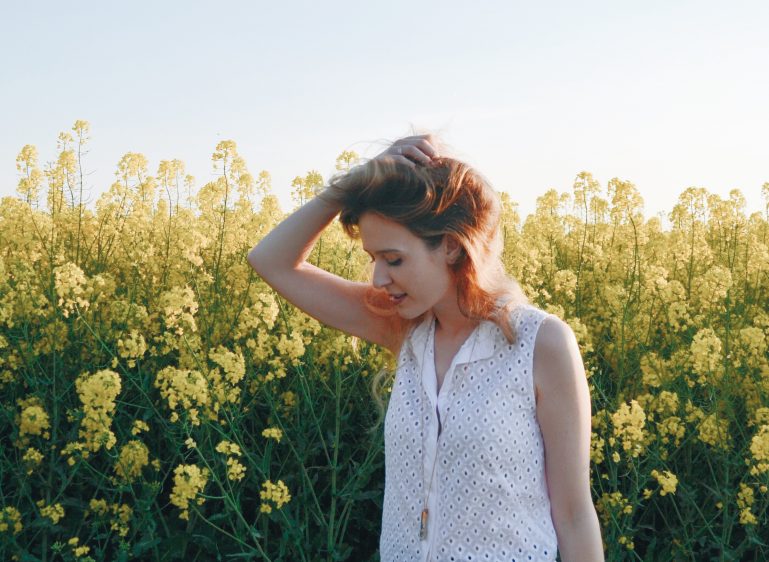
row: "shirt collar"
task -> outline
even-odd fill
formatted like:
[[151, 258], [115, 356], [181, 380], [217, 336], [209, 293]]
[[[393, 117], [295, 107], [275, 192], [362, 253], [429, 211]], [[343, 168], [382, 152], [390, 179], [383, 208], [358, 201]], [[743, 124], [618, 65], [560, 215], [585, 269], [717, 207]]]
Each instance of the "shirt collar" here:
[[[485, 359], [493, 355], [496, 348], [496, 340], [501, 331], [494, 322], [487, 320], [482, 320], [477, 328], [479, 330], [477, 342], [470, 358], [466, 361], [461, 363], [468, 363]], [[432, 324], [434, 316], [431, 311], [427, 311], [423, 319], [414, 329], [411, 336], [407, 341], [421, 371], [422, 368], [422, 362], [425, 355], [425, 348], [428, 343]], [[471, 334], [471, 337], [476, 337]]]

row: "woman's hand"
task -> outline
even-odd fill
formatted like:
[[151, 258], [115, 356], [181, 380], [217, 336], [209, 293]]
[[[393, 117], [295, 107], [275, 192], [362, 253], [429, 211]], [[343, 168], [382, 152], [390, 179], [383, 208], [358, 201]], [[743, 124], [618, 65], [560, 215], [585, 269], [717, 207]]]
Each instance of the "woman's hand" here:
[[412, 167], [417, 163], [427, 166], [432, 165], [433, 160], [439, 158], [437, 147], [437, 140], [432, 134], [426, 134], [402, 138], [396, 141], [384, 151], [375, 157], [375, 159], [386, 159], [406, 164]]

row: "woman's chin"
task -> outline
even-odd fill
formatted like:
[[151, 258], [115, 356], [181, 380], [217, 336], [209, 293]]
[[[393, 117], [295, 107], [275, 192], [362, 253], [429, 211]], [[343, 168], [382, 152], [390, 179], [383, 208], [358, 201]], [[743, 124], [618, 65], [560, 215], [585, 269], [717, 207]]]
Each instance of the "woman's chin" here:
[[395, 312], [402, 318], [406, 320], [412, 320], [419, 317], [420, 315], [424, 314], [425, 310], [420, 310], [411, 306], [398, 305], [394, 307]]

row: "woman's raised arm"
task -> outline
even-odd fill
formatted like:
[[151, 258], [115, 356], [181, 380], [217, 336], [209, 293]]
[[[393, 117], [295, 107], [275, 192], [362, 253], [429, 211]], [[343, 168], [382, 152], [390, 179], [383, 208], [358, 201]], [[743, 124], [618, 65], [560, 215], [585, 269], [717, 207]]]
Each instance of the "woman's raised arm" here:
[[[340, 211], [340, 207], [331, 201], [335, 198], [318, 196], [308, 202], [284, 220], [249, 252], [248, 261], [255, 271], [280, 294], [290, 302], [322, 323], [365, 340], [385, 347], [396, 353], [400, 344], [389, 320], [370, 311], [364, 304], [364, 296], [370, 284], [349, 281], [310, 264], [306, 260], [321, 233]], [[438, 156], [434, 138], [430, 135], [415, 135], [397, 141], [375, 158], [388, 159], [414, 166], [416, 162], [427, 165]]]
[[262, 239], [248, 254], [248, 262], [257, 273], [282, 296], [306, 313], [324, 324], [396, 352], [398, 343], [392, 340], [393, 331], [388, 320], [371, 312], [364, 304], [364, 295], [370, 284], [349, 281], [310, 264], [306, 260], [321, 233], [339, 212], [339, 207], [316, 196], [289, 216]]

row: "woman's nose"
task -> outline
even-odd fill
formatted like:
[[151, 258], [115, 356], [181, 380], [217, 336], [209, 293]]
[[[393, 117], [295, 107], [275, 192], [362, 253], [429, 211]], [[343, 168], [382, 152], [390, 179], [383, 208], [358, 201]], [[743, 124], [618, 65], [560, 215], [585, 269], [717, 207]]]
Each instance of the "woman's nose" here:
[[373, 282], [374, 287], [378, 288], [382, 288], [391, 283], [391, 279], [387, 271], [386, 264], [384, 264], [382, 260], [374, 263]]

